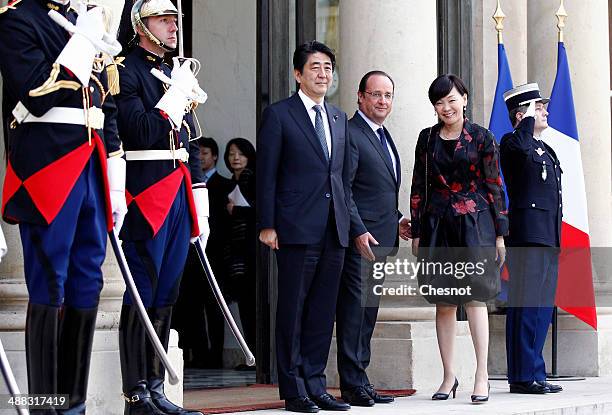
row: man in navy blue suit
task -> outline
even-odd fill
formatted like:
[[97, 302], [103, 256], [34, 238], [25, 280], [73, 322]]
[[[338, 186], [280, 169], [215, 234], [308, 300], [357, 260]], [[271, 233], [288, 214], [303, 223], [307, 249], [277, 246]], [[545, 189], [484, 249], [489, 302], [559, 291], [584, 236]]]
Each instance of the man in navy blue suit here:
[[509, 384], [511, 393], [539, 394], [560, 392], [563, 387], [547, 383], [544, 358], [542, 352], [552, 316], [557, 280], [562, 211], [561, 188], [561, 168], [555, 151], [540, 139], [541, 132], [548, 127], [545, 104], [549, 101], [541, 97], [537, 82], [519, 86], [505, 93], [504, 98], [515, 130], [502, 138], [500, 146], [501, 162], [509, 197], [509, 220], [510, 228], [506, 243], [509, 247], [508, 264], [510, 275], [509, 306], [507, 310], [506, 339]]
[[261, 241], [276, 251], [278, 267], [278, 298], [276, 328], [276, 346], [280, 396], [289, 411], [313, 413], [319, 410], [348, 410], [350, 406], [335, 400], [326, 390], [325, 368], [331, 340], [341, 272], [346, 248], [349, 241], [350, 214], [352, 203], [349, 173], [349, 139], [346, 113], [324, 102], [324, 97], [331, 83], [335, 62], [334, 53], [325, 45], [316, 41], [311, 41], [298, 47], [293, 56], [294, 76], [299, 85], [299, 93], [265, 108], [258, 137], [257, 208]]

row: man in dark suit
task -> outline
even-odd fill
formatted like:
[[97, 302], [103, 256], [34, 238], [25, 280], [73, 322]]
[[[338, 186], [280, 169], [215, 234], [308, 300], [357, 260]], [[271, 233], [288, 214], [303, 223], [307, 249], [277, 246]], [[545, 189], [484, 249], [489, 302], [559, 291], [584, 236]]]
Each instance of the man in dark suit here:
[[349, 241], [349, 207], [352, 203], [350, 191], [349, 164], [349, 139], [346, 113], [324, 102], [324, 96], [332, 82], [335, 59], [333, 52], [325, 45], [316, 41], [311, 41], [298, 47], [293, 55], [294, 75], [299, 85], [299, 92], [264, 109], [258, 139], [257, 208], [260, 241], [276, 251], [278, 267], [278, 296], [276, 330], [276, 343], [279, 389], [288, 411], [313, 413], [319, 410], [348, 410], [350, 406], [335, 400], [326, 390], [325, 370], [332, 334], [338, 289], [345, 251]]
[[[173, 327], [180, 333], [180, 342], [184, 352], [185, 367], [214, 368], [221, 368], [223, 363], [224, 329], [224, 319], [219, 306], [207, 281], [194, 248], [190, 248], [172, 321]], [[231, 181], [218, 173], [216, 167], [219, 151], [216, 141], [211, 137], [201, 137], [198, 141], [200, 153], [200, 159], [205, 183], [208, 190], [210, 210], [210, 235], [206, 248], [206, 253], [216, 278], [221, 282], [225, 279], [226, 267], [224, 263], [224, 248], [228, 231], [227, 195], [231, 190]]]
[[562, 214], [561, 185], [561, 167], [553, 149], [540, 140], [540, 134], [548, 127], [546, 105], [548, 99], [541, 98], [537, 82], [519, 86], [505, 93], [504, 98], [515, 130], [502, 138], [500, 146], [501, 162], [509, 198], [509, 218], [510, 228], [506, 243], [509, 247], [508, 264], [510, 274], [509, 303], [506, 326], [506, 342], [509, 384], [511, 393], [539, 394], [560, 392], [563, 387], [548, 383], [542, 351], [551, 320], [556, 290]]
[[[410, 222], [398, 211], [398, 194], [401, 181], [401, 171], [399, 155], [389, 132], [383, 125], [392, 108], [395, 84], [389, 75], [381, 71], [370, 71], [362, 77], [357, 95], [359, 108], [349, 122], [352, 194], [358, 213], [350, 217], [355, 221], [351, 224], [351, 243], [345, 258], [337, 307], [336, 324], [338, 370], [343, 400], [355, 406], [371, 406], [377, 403], [389, 403], [394, 400], [392, 396], [378, 394], [369, 380], [366, 371], [370, 361], [370, 343], [377, 317], [380, 296], [371, 295], [372, 259], [383, 263], [388, 255], [393, 255], [397, 250], [399, 238], [398, 220], [406, 230]], [[357, 238], [369, 232], [374, 239]], [[367, 262], [362, 261], [362, 251], [366, 253]], [[370, 242], [377, 246], [369, 247]]]

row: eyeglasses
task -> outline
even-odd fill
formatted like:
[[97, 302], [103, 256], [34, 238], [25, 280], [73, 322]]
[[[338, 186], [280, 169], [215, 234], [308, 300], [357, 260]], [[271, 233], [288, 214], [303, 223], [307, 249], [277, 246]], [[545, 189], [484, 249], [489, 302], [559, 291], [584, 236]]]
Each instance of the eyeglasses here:
[[367, 94], [371, 96], [376, 100], [379, 100], [384, 97], [385, 100], [388, 101], [392, 101], [394, 97], [394, 95], [390, 93], [381, 94], [383, 93], [376, 91], [374, 91], [376, 92], [363, 91]]

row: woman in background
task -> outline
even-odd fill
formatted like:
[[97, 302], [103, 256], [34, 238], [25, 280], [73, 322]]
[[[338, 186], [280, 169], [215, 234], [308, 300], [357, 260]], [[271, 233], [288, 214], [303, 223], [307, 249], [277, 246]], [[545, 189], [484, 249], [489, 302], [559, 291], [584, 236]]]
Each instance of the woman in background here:
[[[228, 196], [229, 202], [227, 206], [229, 215], [230, 233], [228, 239], [227, 251], [228, 279], [225, 286], [230, 298], [236, 300], [238, 304], [240, 317], [246, 341], [251, 350], [255, 351], [256, 325], [256, 248], [257, 241], [256, 228], [255, 195], [256, 191], [255, 174], [256, 155], [254, 146], [245, 138], [234, 138], [227, 143], [224, 155], [224, 160], [228, 168], [232, 173], [232, 184]], [[239, 368], [245, 367], [241, 364]]]

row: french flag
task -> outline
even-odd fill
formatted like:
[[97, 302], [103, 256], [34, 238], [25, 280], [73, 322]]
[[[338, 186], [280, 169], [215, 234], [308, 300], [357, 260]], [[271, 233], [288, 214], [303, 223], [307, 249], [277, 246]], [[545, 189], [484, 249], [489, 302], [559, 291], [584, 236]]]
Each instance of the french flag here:
[[563, 171], [562, 179], [563, 213], [561, 237], [561, 253], [559, 261], [559, 277], [557, 289], [556, 305], [597, 329], [597, 320], [592, 275], [586, 193], [585, 187], [579, 140], [574, 107], [569, 67], [564, 42], [558, 42], [558, 53], [557, 71], [548, 108], [548, 128], [542, 133], [542, 138], [556, 153]]
[[[504, 92], [513, 89], [513, 83], [506, 53], [504, 43], [498, 42], [498, 76], [493, 103], [489, 124], [489, 129], [493, 134], [498, 144], [505, 134], [513, 131], [513, 127], [509, 119], [507, 108], [503, 96]], [[497, 298], [500, 301], [508, 301], [508, 287], [509, 273], [505, 264], [501, 274], [501, 291]], [[503, 184], [506, 201], [506, 206], [508, 206], [508, 197]], [[502, 175], [502, 183], [503, 181], [503, 173]]]

